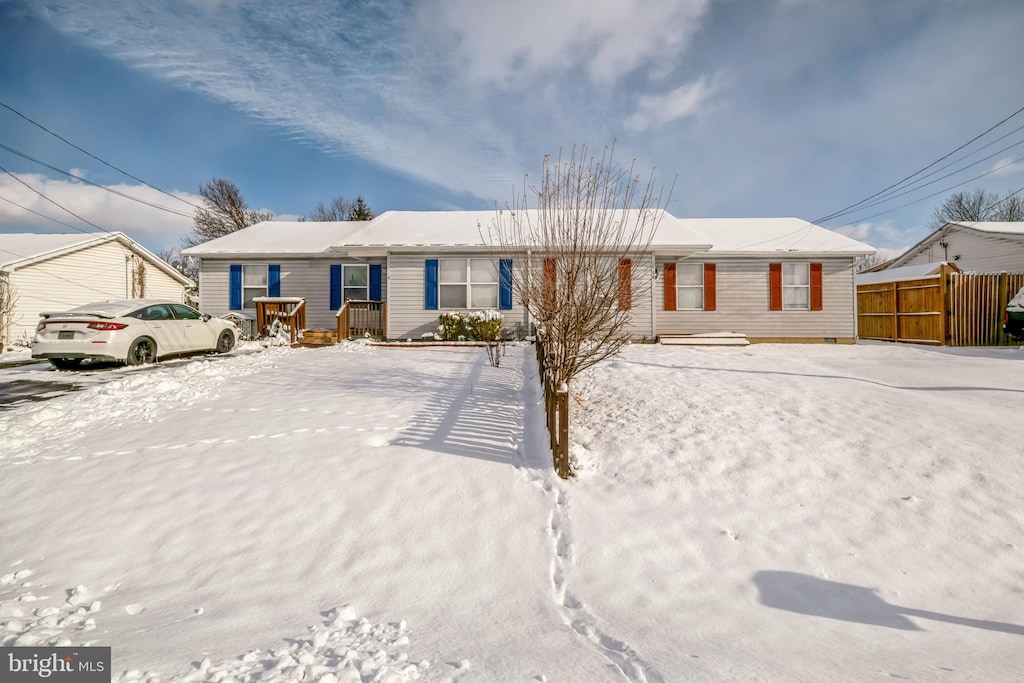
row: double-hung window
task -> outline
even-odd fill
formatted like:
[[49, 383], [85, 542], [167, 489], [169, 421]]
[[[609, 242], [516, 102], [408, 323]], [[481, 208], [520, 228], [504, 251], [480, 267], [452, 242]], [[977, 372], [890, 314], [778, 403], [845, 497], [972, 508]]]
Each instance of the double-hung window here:
[[441, 308], [448, 309], [477, 308], [498, 308], [499, 279], [498, 266], [496, 261], [488, 259], [439, 259], [439, 296]]
[[783, 310], [809, 310], [811, 299], [810, 263], [782, 263], [782, 278]]
[[343, 289], [342, 300], [365, 300], [369, 299], [369, 269], [368, 265], [354, 265], [344, 264], [342, 277]]
[[248, 309], [254, 309], [256, 306], [253, 300], [256, 297], [264, 297], [268, 295], [268, 265], [242, 265], [242, 284], [243, 308]]
[[676, 267], [677, 310], [704, 310], [704, 263], [679, 262]]

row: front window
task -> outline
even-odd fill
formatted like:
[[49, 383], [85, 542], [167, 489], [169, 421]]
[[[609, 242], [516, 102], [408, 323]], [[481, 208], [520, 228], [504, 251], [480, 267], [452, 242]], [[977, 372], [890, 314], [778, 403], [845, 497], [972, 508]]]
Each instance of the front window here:
[[677, 295], [677, 310], [704, 310], [704, 263], [677, 263], [677, 281], [676, 279]]
[[804, 310], [810, 310], [810, 280], [808, 263], [784, 263], [782, 267], [783, 301], [783, 309]]
[[202, 317], [200, 313], [188, 306], [181, 304], [169, 304], [172, 310], [176, 319], [189, 320], [198, 320]]
[[342, 278], [343, 286], [343, 300], [367, 300], [369, 297], [368, 280], [368, 265], [343, 265], [343, 274]]
[[498, 283], [499, 279], [497, 262], [489, 259], [439, 259], [439, 297], [440, 307], [446, 309], [474, 308], [491, 309], [498, 307]]
[[251, 309], [256, 307], [253, 299], [257, 297], [263, 297], [267, 296], [268, 275], [268, 265], [243, 265], [243, 308]]

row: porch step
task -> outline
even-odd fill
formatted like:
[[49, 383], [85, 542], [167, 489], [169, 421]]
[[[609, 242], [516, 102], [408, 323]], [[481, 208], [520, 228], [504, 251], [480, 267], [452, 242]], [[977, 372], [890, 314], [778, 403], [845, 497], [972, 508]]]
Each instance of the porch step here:
[[296, 341], [295, 346], [310, 347], [318, 347], [332, 345], [337, 343], [337, 333], [333, 330], [304, 330], [301, 338]]
[[718, 333], [706, 333], [687, 335], [663, 335], [658, 338], [661, 345], [711, 346], [745, 346], [750, 344], [744, 333], [724, 332]]

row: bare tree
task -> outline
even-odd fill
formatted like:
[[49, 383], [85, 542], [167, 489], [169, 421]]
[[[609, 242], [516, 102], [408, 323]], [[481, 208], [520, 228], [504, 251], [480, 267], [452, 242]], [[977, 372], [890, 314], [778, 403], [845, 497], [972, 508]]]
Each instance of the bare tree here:
[[888, 252], [876, 251], [876, 252], [864, 257], [857, 265], [857, 272], [859, 273], [864, 272], [888, 262], [893, 258], [888, 255]]
[[10, 332], [10, 328], [13, 322], [13, 315], [18, 299], [17, 287], [14, 284], [7, 273], [0, 273], [0, 353], [4, 349], [9, 341]]
[[1009, 193], [1003, 197], [979, 188], [972, 191], [958, 192], [945, 199], [942, 204], [934, 209], [932, 217], [927, 226], [930, 231], [937, 230], [947, 223], [955, 222], [1002, 221], [1024, 221], [1024, 201], [1019, 194]]
[[545, 156], [539, 187], [525, 185], [497, 214], [485, 238], [495, 254], [513, 255], [512, 290], [518, 301], [528, 309], [544, 339], [547, 367], [556, 386], [567, 386], [583, 371], [618, 353], [630, 338], [632, 301], [650, 290], [654, 264], [641, 265], [663, 212], [659, 210], [664, 190], [656, 188], [654, 171], [644, 181], [637, 175], [634, 161], [627, 169], [614, 161], [614, 148], [606, 148], [598, 158], [587, 147], [573, 148], [567, 158]]
[[350, 220], [349, 216], [355, 203], [339, 195], [335, 197], [326, 205], [320, 201], [315, 208], [308, 214], [308, 220], [316, 222], [333, 222]]
[[273, 212], [252, 210], [246, 203], [237, 185], [225, 179], [215, 178], [200, 186], [199, 193], [205, 207], [195, 210], [193, 231], [183, 239], [184, 246], [194, 246], [261, 222], [273, 219]]

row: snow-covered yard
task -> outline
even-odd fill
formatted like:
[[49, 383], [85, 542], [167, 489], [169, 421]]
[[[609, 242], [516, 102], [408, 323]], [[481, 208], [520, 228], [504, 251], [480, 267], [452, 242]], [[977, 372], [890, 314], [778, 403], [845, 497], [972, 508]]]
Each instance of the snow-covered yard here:
[[719, 349], [635, 347], [576, 382], [574, 452], [586, 466], [578, 480], [562, 483], [551, 475], [531, 347], [512, 347], [501, 368], [490, 368], [481, 349], [377, 349], [351, 344], [320, 350], [273, 349], [259, 354], [124, 373], [93, 388], [0, 412], [0, 642], [111, 644], [115, 671], [139, 670], [127, 677], [287, 680], [333, 673], [341, 680], [596, 681], [916, 679], [1008, 680], [1024, 668], [1024, 515], [1021, 511], [1024, 351], [959, 352], [879, 345], [849, 347], [765, 346]]

